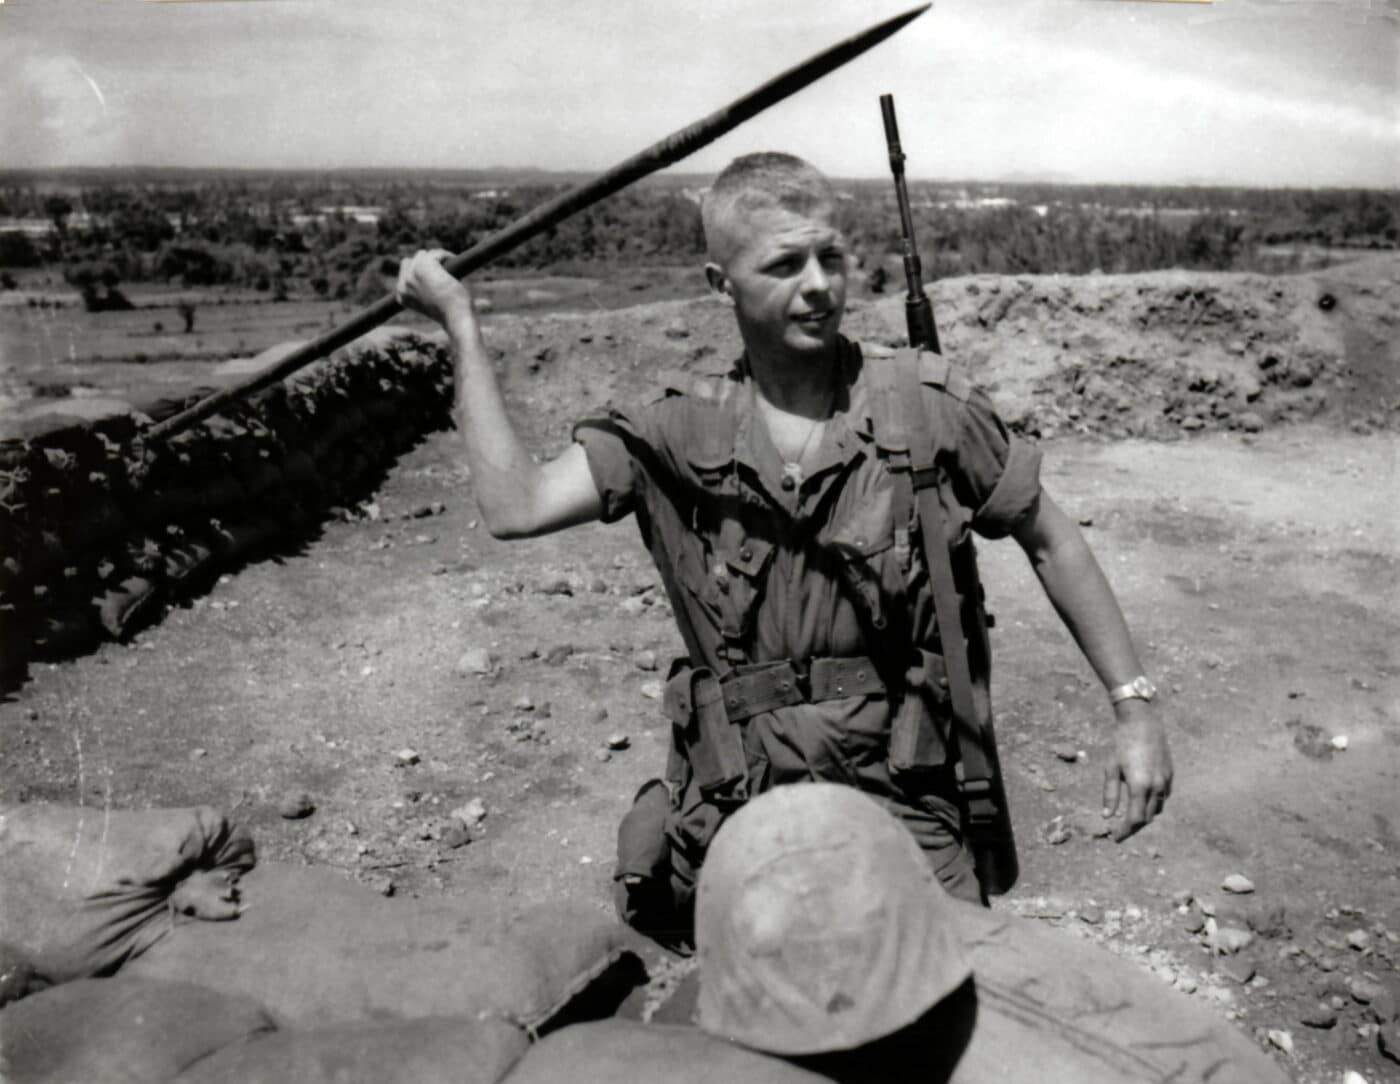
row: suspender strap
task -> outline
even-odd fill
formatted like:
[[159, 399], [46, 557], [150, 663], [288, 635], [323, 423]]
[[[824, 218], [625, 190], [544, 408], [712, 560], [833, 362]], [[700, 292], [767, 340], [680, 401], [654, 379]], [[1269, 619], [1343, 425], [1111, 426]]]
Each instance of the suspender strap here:
[[879, 454], [890, 469], [893, 486], [892, 507], [895, 546], [902, 565], [908, 567], [910, 544], [909, 534], [914, 512], [914, 495], [910, 457], [910, 437], [907, 413], [900, 401], [901, 389], [896, 372], [899, 362], [889, 359], [871, 359], [864, 366], [868, 390], [869, 413], [874, 422], [874, 436]]
[[969, 660], [969, 643], [963, 624], [962, 609], [954, 578], [944, 508], [939, 496], [944, 484], [943, 471], [935, 462], [935, 446], [924, 412], [918, 350], [904, 347], [896, 351], [892, 365], [873, 367], [892, 370], [884, 380], [894, 387], [893, 399], [889, 402], [892, 435], [887, 438], [892, 454], [898, 441], [908, 445], [903, 467], [891, 455], [891, 471], [906, 471], [916, 495], [922, 545], [934, 601], [935, 617], [941, 643], [964, 782], [969, 791], [976, 791], [978, 783], [992, 779], [993, 772], [984, 751], [981, 721], [976, 706]]

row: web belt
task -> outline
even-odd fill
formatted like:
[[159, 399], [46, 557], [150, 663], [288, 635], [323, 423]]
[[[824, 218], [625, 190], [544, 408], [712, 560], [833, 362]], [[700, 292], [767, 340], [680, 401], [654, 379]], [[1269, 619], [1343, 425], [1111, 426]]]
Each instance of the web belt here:
[[780, 708], [861, 695], [886, 695], [887, 689], [872, 660], [866, 657], [813, 658], [803, 672], [790, 660], [736, 667], [720, 678], [709, 676], [695, 681], [675, 679], [668, 683], [667, 699], [683, 718], [702, 711], [718, 702], [731, 723], [740, 723], [754, 716]]

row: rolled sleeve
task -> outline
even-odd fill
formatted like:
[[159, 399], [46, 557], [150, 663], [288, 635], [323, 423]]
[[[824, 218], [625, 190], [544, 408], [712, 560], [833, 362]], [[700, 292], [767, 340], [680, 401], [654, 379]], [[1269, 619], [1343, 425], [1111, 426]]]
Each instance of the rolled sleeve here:
[[1033, 507], [1040, 492], [1040, 450], [1009, 431], [986, 394], [974, 390], [965, 400], [943, 397], [945, 431], [955, 435], [953, 451], [959, 477], [954, 480], [961, 499], [971, 511], [970, 525], [978, 534], [990, 539], [1006, 537]]
[[626, 440], [627, 421], [620, 414], [609, 418], [587, 419], [575, 424], [571, 438], [583, 447], [587, 463], [603, 505], [601, 520], [606, 523], [616, 522], [633, 511], [638, 488], [637, 466]]
[[1041, 452], [1037, 447], [1013, 435], [1009, 442], [1001, 474], [983, 504], [974, 511], [971, 526], [980, 534], [988, 538], [1000, 538], [1008, 535], [1032, 509], [1041, 490], [1040, 476]]

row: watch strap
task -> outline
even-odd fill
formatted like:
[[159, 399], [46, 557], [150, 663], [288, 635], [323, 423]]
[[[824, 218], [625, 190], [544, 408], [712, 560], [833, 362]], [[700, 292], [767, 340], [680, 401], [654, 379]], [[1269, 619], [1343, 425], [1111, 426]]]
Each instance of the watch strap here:
[[1139, 699], [1150, 702], [1156, 696], [1156, 689], [1145, 676], [1139, 675], [1129, 682], [1108, 690], [1108, 694], [1111, 704], [1117, 704], [1128, 699]]

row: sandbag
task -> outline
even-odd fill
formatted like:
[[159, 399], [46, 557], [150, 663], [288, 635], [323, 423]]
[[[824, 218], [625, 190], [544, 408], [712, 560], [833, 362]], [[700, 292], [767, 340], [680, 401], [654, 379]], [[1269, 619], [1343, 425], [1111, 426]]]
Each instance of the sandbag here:
[[269, 1017], [255, 1002], [187, 984], [151, 982], [119, 976], [111, 978], [78, 980], [33, 994], [0, 1010], [0, 1079], [9, 1084], [160, 1084], [176, 1077], [182, 1070], [228, 1044], [274, 1027]]
[[293, 449], [287, 455], [282, 464], [282, 482], [295, 490], [307, 495], [314, 495], [320, 492], [323, 482], [312, 456], [302, 449]]
[[114, 639], [123, 640], [133, 632], [146, 625], [157, 612], [162, 599], [159, 586], [145, 576], [133, 575], [110, 587], [95, 597], [93, 601], [103, 628]]
[[20, 947], [0, 940], [0, 1008], [27, 995], [36, 984], [34, 965], [27, 952]]
[[254, 862], [254, 844], [247, 832], [210, 807], [131, 811], [37, 804], [0, 807], [0, 941], [11, 942], [27, 954], [39, 978], [51, 983], [112, 973], [185, 921], [233, 918], [238, 911], [230, 887]]
[[210, 542], [219, 560], [226, 564], [232, 564], [254, 556], [283, 532], [282, 523], [272, 519], [259, 519], [250, 521], [229, 524], [217, 523], [211, 524], [209, 535]]
[[247, 1041], [231, 1044], [193, 1065], [174, 1079], [180, 1084], [386, 1084], [496, 1084], [527, 1049], [529, 1042], [525, 1031], [503, 1020], [479, 1020], [451, 1017], [434, 1017], [411, 1020], [352, 1023], [305, 1031], [285, 1030], [257, 1035]]
[[[970, 988], [958, 990], [917, 1025], [914, 1049], [926, 1043], [929, 1052], [920, 1079], [929, 1084], [993, 1084], [1022, 1081], [1049, 1084], [1285, 1084], [1289, 1078], [1268, 1057], [1225, 1019], [1162, 983], [1132, 963], [1073, 936], [1025, 919], [958, 902], [955, 913], [974, 973]], [[655, 1017], [681, 1023], [693, 1022], [698, 973], [690, 973]], [[948, 1068], [933, 1068], [951, 1053], [956, 1063]], [[841, 1079], [835, 1067], [827, 1079]]]
[[134, 411], [148, 417], [154, 422], [160, 422], [186, 409], [219, 389], [211, 385], [199, 385], [187, 391], [151, 392], [147, 395], [137, 393], [132, 395]]
[[[53, 604], [32, 615], [30, 621], [32, 653], [37, 660], [49, 660], [69, 657], [90, 651], [103, 640], [104, 631], [96, 612], [91, 605]], [[41, 602], [35, 605], [36, 610], [45, 604]]]
[[178, 589], [186, 589], [199, 582], [203, 577], [212, 575], [217, 567], [217, 560], [211, 548], [198, 539], [186, 538], [167, 548], [163, 555], [163, 573], [167, 583]]
[[245, 488], [233, 472], [234, 468], [225, 457], [210, 455], [204, 465], [204, 476], [198, 486], [198, 507], [209, 515], [233, 520], [239, 517], [250, 503], [249, 496]]
[[244, 911], [235, 923], [183, 925], [127, 967], [127, 974], [196, 982], [221, 990], [249, 995], [265, 1005], [283, 1027], [309, 1027], [370, 1017], [499, 1016], [534, 1031], [590, 992], [612, 967], [625, 965], [620, 924], [600, 908], [584, 904], [553, 903], [530, 906], [514, 914], [491, 914], [452, 898], [391, 900], [330, 870], [266, 862], [240, 881]]
[[1176, 1084], [1287, 1084], [1288, 1076], [1225, 1018], [1165, 985], [1140, 967], [1097, 946], [1034, 921], [960, 904], [958, 913], [974, 970], [979, 1002], [976, 1030], [954, 1081], [971, 1082], [1030, 1079], [1049, 1084], [1122, 1084], [1132, 1081], [1171, 1081]]
[[645, 1024], [621, 1019], [574, 1025], [551, 1034], [532, 1047], [507, 1076], [504, 1084], [575, 1084], [601, 1082], [663, 1081], [674, 1084], [827, 1084], [829, 1079], [779, 1058], [754, 1052], [686, 1026]]
[[128, 522], [128, 516], [123, 503], [106, 488], [100, 485], [88, 485], [85, 490], [81, 513], [64, 525], [65, 550], [71, 555], [85, 555], [98, 558], [111, 549]]
[[28, 675], [28, 665], [32, 650], [31, 616], [27, 609], [4, 601], [4, 595], [0, 592], [0, 694], [21, 685]]

